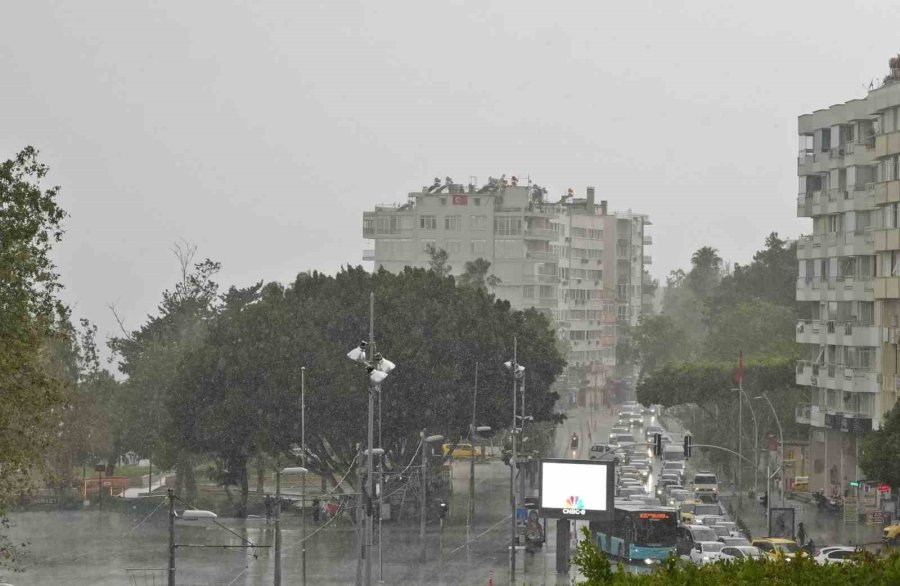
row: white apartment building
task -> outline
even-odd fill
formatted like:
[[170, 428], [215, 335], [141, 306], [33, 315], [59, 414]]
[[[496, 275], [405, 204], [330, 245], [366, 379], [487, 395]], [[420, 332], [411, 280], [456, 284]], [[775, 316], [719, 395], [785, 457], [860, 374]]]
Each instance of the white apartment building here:
[[900, 144], [900, 70], [895, 66], [882, 87], [869, 91], [867, 96], [798, 117], [800, 143], [798, 216], [813, 218], [812, 234], [801, 237], [798, 243], [799, 274], [797, 296], [804, 318], [797, 326], [796, 342], [806, 346], [805, 360], [797, 364], [796, 382], [810, 390], [810, 405], [797, 408], [797, 422], [810, 424], [811, 489], [842, 494], [849, 481], [859, 477], [857, 463], [859, 436], [881, 427], [886, 413], [895, 405], [900, 384], [897, 359], [900, 321], [900, 176], [897, 169]]
[[[363, 237], [375, 242], [363, 259], [374, 261], [374, 268], [398, 272], [407, 266], [428, 267], [430, 258], [426, 250], [428, 244], [447, 251], [452, 275], [464, 274], [466, 262], [481, 258], [491, 262], [490, 272], [501, 281], [492, 291], [518, 309], [537, 308], [551, 315], [557, 323], [559, 336], [569, 342], [568, 365], [578, 368], [594, 387], [602, 386], [615, 367], [616, 317], [629, 321], [638, 319], [642, 306], [641, 280], [646, 216], [632, 214], [618, 215], [608, 215], [606, 202], [595, 203], [594, 188], [588, 188], [584, 198], [575, 199], [572, 192], [554, 204], [545, 200], [545, 192], [534, 186], [503, 185], [498, 182], [477, 190], [474, 180], [467, 186], [449, 183], [441, 187], [410, 193], [404, 204], [379, 205], [363, 214]], [[616, 237], [622, 229], [622, 255], [617, 256]], [[617, 286], [621, 275], [621, 299]], [[626, 262], [638, 262], [635, 268]]]

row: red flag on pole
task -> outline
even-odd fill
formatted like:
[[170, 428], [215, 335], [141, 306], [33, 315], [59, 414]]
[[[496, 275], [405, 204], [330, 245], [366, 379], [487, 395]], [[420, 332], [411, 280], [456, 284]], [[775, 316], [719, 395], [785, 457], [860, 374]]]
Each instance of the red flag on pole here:
[[733, 375], [733, 380], [735, 385], [741, 386], [744, 372], [744, 368], [742, 354], [742, 350], [739, 353], [739, 363], [738, 367], [734, 370]]
[[468, 200], [467, 195], [455, 194], [457, 195], [453, 195], [452, 202], [453, 205], [461, 205], [466, 206]]

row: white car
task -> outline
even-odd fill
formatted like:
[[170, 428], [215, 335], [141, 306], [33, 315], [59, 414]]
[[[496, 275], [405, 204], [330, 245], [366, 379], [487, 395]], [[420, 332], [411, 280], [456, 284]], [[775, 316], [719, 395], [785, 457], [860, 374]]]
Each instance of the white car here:
[[852, 557], [857, 550], [852, 547], [841, 546], [837, 547], [831, 547], [823, 548], [814, 558], [817, 564], [822, 565], [833, 563], [837, 563], [841, 564], [848, 563], [853, 563]]
[[721, 541], [726, 547], [747, 546], [751, 546], [752, 548], [750, 541], [743, 537], [737, 536], [728, 536], [726, 537], [720, 537], [719, 541]]
[[754, 559], [767, 559], [767, 556], [757, 547], [750, 545], [727, 545], [723, 547], [720, 555], [720, 559], [725, 560], [736, 560], [749, 558]]
[[697, 565], [701, 565], [717, 561], [722, 559], [722, 551], [725, 545], [717, 541], [701, 541], [695, 543], [690, 554], [690, 558], [691, 562]]

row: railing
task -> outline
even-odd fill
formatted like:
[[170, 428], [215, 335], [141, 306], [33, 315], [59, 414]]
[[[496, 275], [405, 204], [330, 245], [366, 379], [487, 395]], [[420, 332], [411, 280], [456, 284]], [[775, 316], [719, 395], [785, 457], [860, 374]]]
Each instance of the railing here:
[[525, 237], [534, 237], [542, 239], [552, 240], [556, 239], [558, 235], [557, 231], [551, 229], [543, 228], [527, 228], [524, 233]]
[[543, 261], [551, 261], [559, 259], [558, 255], [552, 252], [548, 251], [526, 251], [526, 259], [536, 260]]
[[830, 149], [829, 154], [829, 159], [842, 159], [845, 155], [845, 150], [843, 146], [840, 146]]
[[525, 274], [522, 278], [522, 282], [525, 284], [533, 284], [537, 283], [544, 284], [558, 284], [560, 280], [557, 275]]

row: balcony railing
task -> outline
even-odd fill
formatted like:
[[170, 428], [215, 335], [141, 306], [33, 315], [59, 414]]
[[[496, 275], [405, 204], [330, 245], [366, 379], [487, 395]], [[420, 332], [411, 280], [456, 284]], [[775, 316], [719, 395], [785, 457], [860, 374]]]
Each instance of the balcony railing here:
[[547, 251], [526, 251], [526, 259], [534, 260], [539, 261], [559, 261], [559, 256], [553, 252]]
[[555, 240], [558, 235], [557, 231], [546, 228], [527, 228], [524, 233], [526, 238], [535, 238], [545, 240]]
[[560, 279], [557, 275], [541, 275], [527, 274], [522, 276], [522, 282], [525, 284], [558, 284]]

